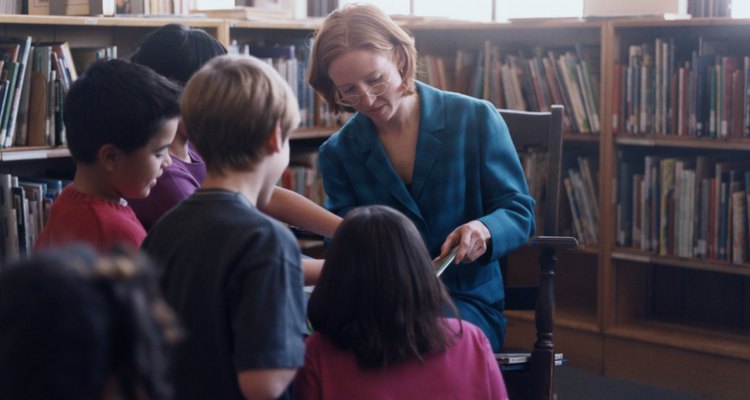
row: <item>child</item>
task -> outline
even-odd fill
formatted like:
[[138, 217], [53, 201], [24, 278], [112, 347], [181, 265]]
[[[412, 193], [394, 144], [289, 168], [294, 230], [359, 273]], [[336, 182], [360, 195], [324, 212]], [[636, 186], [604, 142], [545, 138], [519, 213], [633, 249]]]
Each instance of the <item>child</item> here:
[[164, 216], [152, 227], [142, 247], [163, 266], [161, 282], [167, 301], [174, 307], [187, 332], [187, 338], [172, 354], [172, 371], [177, 399], [203, 399], [276, 398], [282, 395], [303, 360], [304, 307], [300, 253], [296, 240], [288, 229], [255, 208], [268, 202], [275, 185], [289, 162], [289, 133], [299, 124], [299, 112], [291, 89], [271, 66], [250, 56], [227, 56], [213, 58], [187, 82], [182, 99], [182, 116], [188, 137], [202, 156], [207, 167], [207, 175], [199, 189]]
[[[213, 58], [228, 53], [222, 44], [203, 30], [191, 28], [180, 24], [168, 24], [154, 31], [143, 38], [131, 60], [132, 62], [146, 66], [183, 87], [190, 77], [208, 61]], [[181, 123], [175, 137], [168, 150], [173, 164], [166, 168], [147, 198], [127, 200], [146, 230], [150, 229], [157, 220], [179, 202], [194, 192], [200, 185], [206, 174], [206, 167], [201, 157], [189, 143], [184, 127]]]
[[[226, 50], [220, 42], [204, 31], [178, 24], [170, 24], [162, 27], [145, 37], [132, 57], [132, 62], [148, 66], [158, 73], [183, 86], [194, 73], [210, 59], [225, 54]], [[190, 146], [183, 126], [180, 125], [177, 135], [169, 149], [174, 164], [167, 168], [148, 198], [132, 201], [131, 205], [147, 231], [159, 217], [198, 188], [205, 174], [205, 165], [200, 157]], [[316, 205], [308, 199], [292, 191], [278, 187], [273, 191], [270, 203], [261, 206], [261, 210], [278, 219], [330, 238], [342, 219]]]
[[[196, 71], [212, 58], [226, 54], [226, 50], [220, 42], [204, 31], [178, 24], [168, 24], [145, 36], [132, 58], [132, 62], [148, 66], [158, 73], [183, 86]], [[143, 199], [127, 199], [146, 230], [150, 229], [159, 218], [198, 188], [206, 175], [206, 167], [202, 159], [189, 142], [183, 124], [179, 124], [175, 139], [169, 147], [169, 151], [173, 164], [167, 167], [148, 197]], [[269, 203], [258, 206], [260, 210], [277, 219], [330, 238], [341, 220], [339, 216], [329, 212], [303, 196], [281, 187], [274, 187]], [[314, 284], [322, 267], [322, 260], [305, 259], [303, 263], [306, 284]]]
[[295, 380], [293, 392], [298, 399], [428, 399], [433, 398], [508, 399], [504, 384], [488, 340], [479, 328], [465, 321], [442, 317], [445, 308], [455, 308], [436, 274], [425, 245], [415, 225], [401, 213], [385, 206], [368, 206], [351, 210], [334, 235], [320, 280], [308, 303], [308, 318], [316, 331], [306, 342], [305, 364]]
[[170, 393], [166, 378], [166, 345], [176, 334], [175, 318], [159, 295], [155, 280], [150, 273], [153, 269], [143, 257], [134, 257], [124, 253], [98, 258], [90, 248], [77, 247], [40, 253], [0, 273], [0, 397], [4, 399], [44, 400], [49, 399], [167, 399]]
[[175, 85], [146, 67], [118, 60], [94, 63], [72, 86], [64, 101], [64, 119], [69, 150], [77, 165], [73, 183], [66, 187], [52, 206], [49, 220], [35, 245], [35, 249], [64, 245], [73, 242], [86, 242], [101, 251], [106, 251], [116, 244], [124, 244], [138, 248], [147, 234], [124, 198], [145, 198], [166, 166], [172, 164], [167, 148], [174, 138], [179, 118], [179, 88]]

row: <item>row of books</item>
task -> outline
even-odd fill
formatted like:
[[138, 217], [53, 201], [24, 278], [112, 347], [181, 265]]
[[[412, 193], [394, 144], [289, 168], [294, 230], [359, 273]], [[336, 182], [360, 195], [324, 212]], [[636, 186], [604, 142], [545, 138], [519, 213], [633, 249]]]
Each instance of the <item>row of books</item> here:
[[118, 7], [118, 13], [155, 14], [173, 14], [178, 15], [189, 14], [190, 10], [194, 7], [195, 0], [122, 0], [117, 1]]
[[[687, 13], [694, 18], [719, 17], [727, 17], [731, 16], [731, 6], [732, 0], [694, 0], [687, 2]], [[734, 0], [735, 2], [739, 2], [739, 0]]]
[[19, 14], [23, 12], [24, 8], [21, 0], [6, 0], [0, 2], [0, 14]]
[[596, 158], [576, 156], [577, 167], [568, 168], [566, 174], [563, 178], [563, 184], [572, 217], [572, 233], [582, 244], [593, 245], [598, 244], [599, 232], [599, 213], [598, 190], [596, 182], [598, 182]]
[[305, 152], [295, 153], [291, 155], [289, 167], [284, 172], [278, 184], [279, 186], [293, 191], [306, 197], [319, 205], [323, 205], [326, 197], [322, 182], [322, 177], [318, 170], [317, 163], [317, 151], [313, 152]]
[[2, 251], [2, 260], [7, 260], [22, 256], [28, 255], [47, 221], [51, 205], [67, 183], [56, 179], [21, 178], [7, 174], [0, 174], [0, 251]]
[[116, 47], [92, 48], [70, 48], [67, 42], [33, 42], [31, 36], [22, 39], [10, 38], [0, 39], [0, 149], [15, 146], [59, 146], [65, 144], [63, 117], [63, 103], [65, 95], [78, 75], [77, 71], [81, 70], [95, 60], [102, 59], [116, 58]]
[[229, 50], [234, 53], [248, 54], [265, 60], [277, 70], [292, 88], [297, 98], [301, 116], [301, 127], [319, 127], [336, 126], [340, 123], [339, 119], [331, 113], [327, 112], [324, 102], [321, 102], [313, 89], [304, 79], [312, 46], [310, 39], [306, 39], [302, 42], [295, 44], [258, 45], [254, 43], [248, 43], [241, 45], [234, 43]]
[[683, 49], [676, 49], [674, 38], [656, 38], [653, 44], [647, 43], [629, 46], [628, 64], [615, 64], [614, 77], [613, 130], [633, 134], [654, 134], [718, 138], [737, 138], [750, 137], [750, 56], [738, 57], [726, 54], [726, 44], [716, 43], [701, 39], [697, 50], [693, 51], [687, 60], [675, 60], [675, 54], [681, 54]]
[[132, 14], [177, 15], [188, 14], [194, 7], [195, 0], [67, 0], [6, 0], [2, 2], [20, 3], [12, 13], [27, 13], [33, 15], [47, 15], [51, 14], [64, 15], [95, 15]]
[[629, 159], [627, 155], [621, 153], [617, 182], [617, 228], [616, 245], [630, 247], [664, 256], [691, 257], [729, 261], [738, 265], [748, 261], [750, 214], [747, 209], [750, 192], [750, 160], [723, 158], [713, 155], [672, 156], [650, 155]]
[[498, 46], [486, 41], [483, 49], [473, 50], [459, 49], [453, 59], [425, 54], [419, 63], [424, 66], [419, 72], [419, 79], [441, 89], [455, 91], [491, 101], [496, 107], [532, 111], [547, 111], [552, 104], [565, 105], [564, 126], [566, 131], [590, 134], [596, 134], [600, 131], [599, 112], [599, 56], [595, 49], [577, 45], [568, 50], [558, 51], [535, 48], [532, 55], [520, 50], [506, 55]]

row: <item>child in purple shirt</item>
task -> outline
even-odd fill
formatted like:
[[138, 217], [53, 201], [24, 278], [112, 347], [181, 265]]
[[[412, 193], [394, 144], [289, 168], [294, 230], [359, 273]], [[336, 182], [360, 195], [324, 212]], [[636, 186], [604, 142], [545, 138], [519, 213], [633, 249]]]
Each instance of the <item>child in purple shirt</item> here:
[[200, 185], [206, 174], [206, 167], [202, 159], [192, 146], [188, 144], [188, 152], [189, 162], [172, 155], [172, 165], [166, 168], [147, 198], [141, 199], [130, 199], [129, 204], [146, 230], [150, 229], [159, 218], [181, 201], [193, 193]]

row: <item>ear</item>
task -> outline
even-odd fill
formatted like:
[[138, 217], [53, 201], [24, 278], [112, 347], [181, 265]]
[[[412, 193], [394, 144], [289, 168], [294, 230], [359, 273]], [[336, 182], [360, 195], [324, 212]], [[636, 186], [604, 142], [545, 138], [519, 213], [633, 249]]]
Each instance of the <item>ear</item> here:
[[108, 172], [115, 172], [117, 162], [121, 152], [117, 147], [111, 144], [104, 144], [98, 149], [96, 158], [96, 162], [100, 164]]
[[284, 144], [284, 139], [282, 138], [282, 134], [280, 125], [280, 121], [277, 120], [274, 126], [266, 144], [266, 150], [269, 155], [280, 152], [282, 151]]
[[407, 58], [403, 47], [399, 46], [394, 49], [394, 62], [403, 79], [403, 72], [406, 68]]
[[187, 138], [187, 131], [185, 126], [181, 119], [180, 118], [177, 129], [177, 135], [182, 137]]

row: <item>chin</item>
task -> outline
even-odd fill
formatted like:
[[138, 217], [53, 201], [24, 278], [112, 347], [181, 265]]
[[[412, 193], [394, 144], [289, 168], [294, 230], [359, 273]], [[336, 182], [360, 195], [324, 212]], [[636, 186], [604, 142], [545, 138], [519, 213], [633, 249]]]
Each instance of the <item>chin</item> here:
[[135, 199], [144, 199], [149, 196], [149, 195], [151, 191], [151, 187], [147, 188], [130, 196], [130, 198]]

